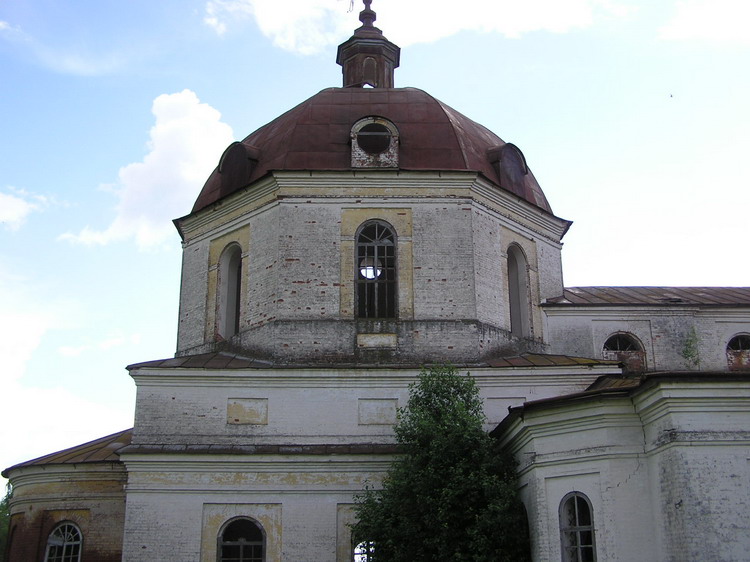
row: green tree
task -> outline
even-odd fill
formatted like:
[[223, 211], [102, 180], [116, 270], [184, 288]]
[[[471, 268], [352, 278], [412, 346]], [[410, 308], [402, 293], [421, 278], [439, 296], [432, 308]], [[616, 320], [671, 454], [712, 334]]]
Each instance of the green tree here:
[[372, 549], [363, 560], [381, 562], [414, 562], [425, 561], [518, 562], [530, 559], [526, 517], [517, 495], [517, 482], [514, 460], [482, 429], [485, 418], [476, 383], [468, 374], [461, 377], [451, 365], [422, 370], [417, 381], [410, 386], [410, 397], [406, 408], [400, 409], [395, 434], [404, 454], [395, 461], [384, 479], [382, 489], [367, 488], [357, 499], [355, 510], [358, 522], [351, 527], [354, 543], [372, 545]]
[[6, 493], [2, 500], [0, 500], [0, 562], [4, 562], [7, 544], [10, 520], [10, 508], [11, 488], [9, 483], [6, 488]]

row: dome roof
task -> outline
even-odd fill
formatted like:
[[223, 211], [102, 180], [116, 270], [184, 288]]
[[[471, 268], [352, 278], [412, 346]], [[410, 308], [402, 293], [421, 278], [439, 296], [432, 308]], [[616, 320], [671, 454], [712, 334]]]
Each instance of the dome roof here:
[[353, 125], [363, 118], [373, 116], [387, 119], [397, 127], [399, 136], [399, 169], [413, 171], [476, 171], [498, 186], [551, 213], [551, 209], [538, 183], [528, 168], [520, 151], [490, 131], [421, 90], [413, 88], [327, 88], [252, 133], [241, 142], [229, 146], [219, 165], [208, 179], [194, 205], [195, 212], [248, 185], [272, 171], [347, 171], [352, 169], [350, 135]]

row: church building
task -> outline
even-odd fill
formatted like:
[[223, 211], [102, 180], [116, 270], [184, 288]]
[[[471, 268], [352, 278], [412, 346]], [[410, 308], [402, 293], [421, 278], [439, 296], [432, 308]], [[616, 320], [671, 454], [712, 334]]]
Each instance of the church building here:
[[188, 214], [174, 221], [183, 249], [176, 356], [128, 366], [137, 388], [134, 428], [11, 467], [2, 472], [12, 483], [9, 562], [282, 562], [364, 562], [351, 539], [354, 498], [368, 483], [377, 486], [397, 453], [392, 428], [422, 365], [449, 362], [475, 378], [484, 402], [488, 431], [517, 457], [520, 495], [527, 511], [533, 561], [750, 561], [750, 288], [642, 287], [563, 287], [561, 242], [572, 223], [554, 214], [521, 149], [420, 89], [394, 87], [401, 51], [376, 28], [370, 0], [365, 0], [359, 29], [338, 48], [337, 62], [343, 68], [343, 87], [324, 89], [226, 149]]

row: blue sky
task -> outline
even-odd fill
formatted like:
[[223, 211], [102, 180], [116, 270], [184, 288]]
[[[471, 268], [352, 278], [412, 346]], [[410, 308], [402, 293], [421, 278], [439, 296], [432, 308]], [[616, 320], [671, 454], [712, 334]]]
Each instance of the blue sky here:
[[[175, 345], [180, 255], [179, 238], [170, 221], [186, 213], [224, 148], [323, 88], [341, 84], [334, 48], [352, 34], [362, 2], [350, 13], [348, 0], [0, 0], [0, 352], [3, 358], [0, 382], [6, 401], [0, 417], [0, 463], [3, 467], [132, 426], [135, 387], [123, 367], [130, 363], [172, 356]], [[610, 0], [444, 1], [374, 0], [378, 27], [403, 50], [395, 85], [420, 87], [521, 148], [557, 215], [575, 222], [564, 241], [564, 272], [566, 285], [747, 285], [750, 272], [746, 250], [750, 139], [749, 7], [741, 0]]]

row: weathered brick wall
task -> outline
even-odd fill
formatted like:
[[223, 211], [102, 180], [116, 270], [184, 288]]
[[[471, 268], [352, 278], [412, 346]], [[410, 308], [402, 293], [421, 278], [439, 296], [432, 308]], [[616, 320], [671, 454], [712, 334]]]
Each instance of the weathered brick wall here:
[[207, 315], [208, 261], [208, 243], [204, 241], [184, 247], [182, 259], [182, 267], [177, 344], [178, 352], [189, 350], [204, 344], [206, 331]]
[[474, 252], [474, 278], [477, 319], [484, 323], [499, 327], [507, 331], [506, 314], [508, 303], [503, 289], [507, 284], [507, 269], [504, 254], [499, 219], [485, 209], [475, 206], [472, 215], [473, 240]]
[[706, 377], [702, 379], [667, 377], [656, 385], [646, 385], [633, 396], [602, 395], [585, 401], [549, 403], [546, 407], [528, 409], [508, 427], [503, 439], [519, 460], [521, 494], [528, 507], [535, 560], [560, 560], [559, 505], [567, 492], [582, 492], [592, 503], [598, 561], [625, 560], [679, 562], [690, 560], [747, 560], [750, 549], [750, 525], [747, 520], [750, 496], [747, 486], [748, 469], [747, 444], [750, 437], [750, 391], [747, 381]]
[[636, 407], [644, 421], [644, 434], [649, 461], [649, 480], [660, 547], [660, 559], [671, 562], [687, 560], [747, 560], [750, 543], [750, 525], [746, 516], [750, 507], [750, 493], [747, 487], [748, 470], [747, 445], [750, 435], [747, 429], [750, 419], [750, 391], [743, 382], [704, 380], [695, 384], [666, 383], [636, 398]]
[[427, 202], [413, 206], [414, 220], [413, 242], [414, 246], [414, 315], [416, 319], [455, 320], [475, 319], [477, 315], [474, 286], [474, 254], [472, 224], [472, 207], [470, 201], [432, 204]]
[[86, 464], [27, 467], [11, 471], [10, 478], [14, 485], [14, 492], [11, 504], [11, 526], [12, 534], [8, 562], [31, 562], [43, 560], [49, 535], [60, 522], [72, 522], [81, 530], [83, 546], [82, 560], [86, 562], [117, 562], [121, 561], [125, 510], [124, 486], [126, 478], [123, 465], [110, 466], [96, 463], [91, 465]]
[[604, 357], [603, 344], [610, 335], [619, 332], [629, 332], [643, 345], [647, 370], [689, 370], [722, 371], [728, 370], [726, 347], [732, 336], [745, 331], [750, 323], [750, 310], [739, 308], [716, 311], [697, 307], [614, 307], [546, 308], [551, 352], [588, 357]]
[[[473, 193], [476, 177], [456, 175], [444, 188], [439, 177], [418, 184], [406, 176], [410, 189], [398, 191], [400, 179], [388, 175], [394, 187], [359, 184], [356, 190], [348, 185], [347, 175], [330, 175], [330, 190], [316, 182], [307, 195], [296, 186], [291, 195], [266, 196], [244, 192], [188, 220], [183, 273], [178, 354], [201, 353], [222, 349], [237, 350], [286, 363], [339, 361], [376, 362], [418, 362], [426, 360], [475, 361], [504, 349], [517, 353], [529, 347], [542, 349], [543, 323], [537, 305], [542, 294], [551, 293], [560, 280], [559, 248], [555, 246], [554, 219], [532, 213], [515, 201], [506, 209], [500, 201]], [[372, 219], [384, 220], [393, 226], [398, 240], [398, 321], [392, 326], [375, 327], [375, 332], [398, 335], [395, 349], [361, 349], [356, 336], [373, 328], [354, 319], [355, 233], [359, 224]], [[217, 246], [243, 230], [249, 232], [246, 251], [242, 241], [246, 236], [237, 234], [244, 252], [240, 334], [225, 343], [215, 336]], [[527, 255], [532, 337], [526, 342], [508, 342], [507, 267], [505, 252], [509, 243], [519, 244]], [[537, 255], [537, 240], [545, 247], [540, 261]], [[541, 222], [530, 228], [530, 219]], [[454, 187], [461, 196], [449, 193]]]

